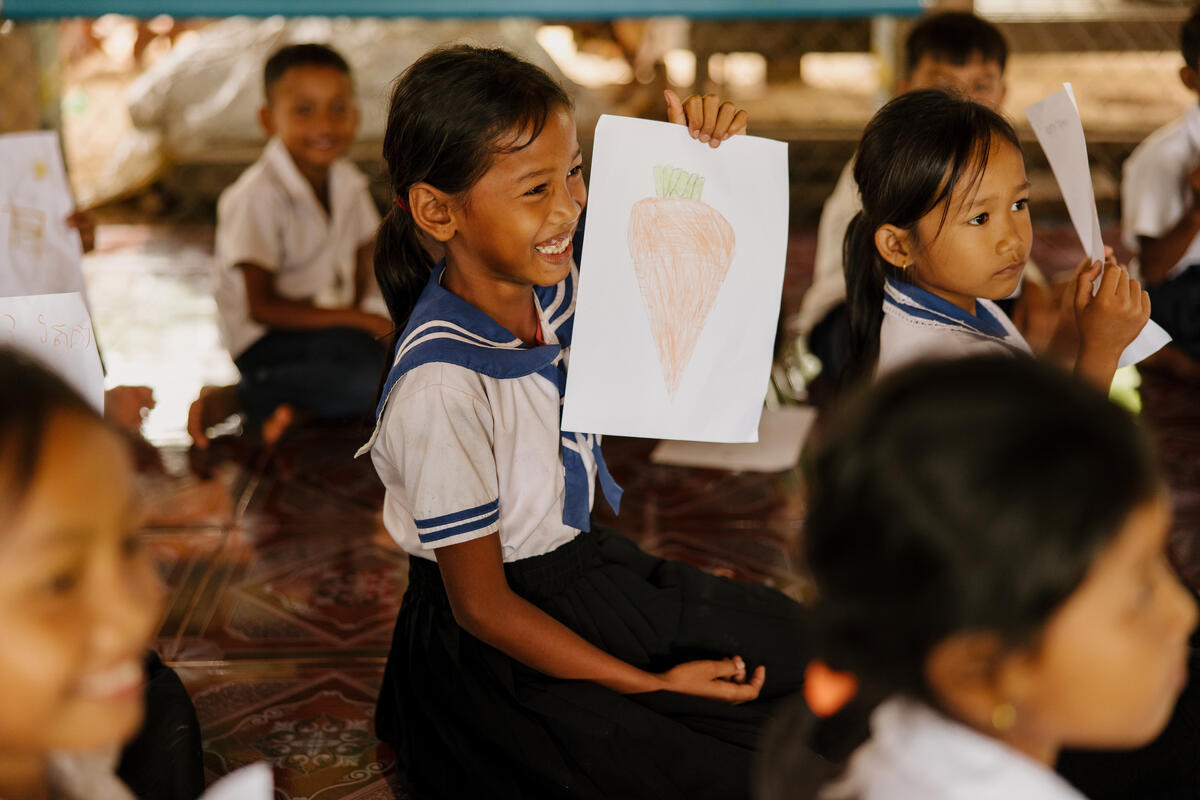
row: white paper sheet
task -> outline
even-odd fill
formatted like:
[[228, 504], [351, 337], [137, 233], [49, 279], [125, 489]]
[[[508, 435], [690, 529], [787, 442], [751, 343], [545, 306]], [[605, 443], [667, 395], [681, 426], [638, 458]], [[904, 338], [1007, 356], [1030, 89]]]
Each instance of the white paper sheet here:
[[[603, 115], [596, 128], [580, 283], [562, 425], [564, 430], [694, 441], [754, 442], [768, 382], [786, 257], [789, 190], [786, 143], [736, 135], [716, 149], [691, 138], [684, 126]], [[694, 199], [652, 200], [660, 187]]]
[[735, 471], [778, 472], [789, 470], [797, 465], [801, 450], [817, 417], [817, 409], [810, 407], [791, 406], [774, 409], [764, 409], [760, 423], [757, 443], [715, 443], [666, 440], [659, 443], [652, 452], [650, 458], [654, 463]]
[[64, 379], [84, 396], [102, 414], [104, 407], [103, 374], [89, 315], [80, 293], [74, 292], [20, 297], [0, 297], [0, 346], [9, 346], [27, 353]]
[[84, 286], [80, 264], [82, 252], [79, 234], [65, 223], [65, 218], [75, 209], [62, 160], [56, 132], [35, 132], [0, 135], [0, 296], [11, 296], [82, 291]]
[[[1067, 82], [1063, 89], [1026, 109], [1027, 117], [1046, 155], [1061, 191], [1074, 227], [1088, 257], [1093, 261], [1104, 261], [1104, 249], [1091, 177], [1084, 134], [1072, 88]], [[1168, 343], [1172, 338], [1152, 319], [1121, 355], [1118, 366], [1123, 367], [1138, 363]]]
[[200, 800], [272, 800], [274, 794], [273, 771], [267, 762], [258, 762], [241, 768], [223, 777], [215, 783], [201, 796]]

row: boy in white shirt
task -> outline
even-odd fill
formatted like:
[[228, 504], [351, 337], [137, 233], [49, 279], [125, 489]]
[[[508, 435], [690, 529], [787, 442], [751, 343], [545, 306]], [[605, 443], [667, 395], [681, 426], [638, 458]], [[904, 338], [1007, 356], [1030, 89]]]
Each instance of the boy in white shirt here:
[[[931, 88], [952, 88], [997, 111], [1007, 94], [1004, 76], [1008, 48], [1001, 32], [990, 23], [967, 12], [943, 12], [926, 17], [911, 30], [905, 42], [907, 77], [897, 83], [900, 92]], [[834, 190], [825, 203], [819, 223], [812, 285], [803, 297], [799, 311], [786, 323], [790, 333], [798, 335], [806, 348], [822, 362], [823, 372], [837, 378], [848, 356], [849, 332], [845, 310], [846, 288], [842, 246], [848, 226], [862, 206], [853, 177], [853, 159], [845, 167]], [[1037, 349], [1049, 342], [1056, 322], [1056, 312], [1044, 288], [1045, 280], [1032, 262], [1027, 262], [1022, 304], [1003, 308]]]
[[260, 428], [265, 442], [274, 442], [297, 414], [318, 419], [349, 419], [372, 411], [386, 353], [379, 339], [392, 331], [390, 319], [363, 309], [363, 302], [375, 288], [371, 257], [379, 216], [368, 191], [366, 176], [343, 157], [352, 144], [359, 119], [349, 67], [342, 57], [324, 45], [302, 44], [282, 48], [269, 59], [264, 69], [265, 103], [259, 120], [270, 138], [261, 158], [222, 193], [218, 206], [215, 267], [216, 289], [222, 336], [243, 378], [237, 386], [205, 387], [189, 413], [188, 430], [198, 447], [207, 447], [206, 429], [236, 412], [243, 411], [250, 429]]
[[[1122, 224], [1124, 241], [1137, 253], [1142, 282], [1151, 296], [1152, 317], [1175, 339], [1156, 360], [1161, 366], [1194, 378], [1200, 378], [1200, 267], [1200, 214], [1200, 106], [1192, 105], [1182, 117], [1154, 132], [1135, 149], [1123, 166], [1122, 197]], [[1189, 90], [1200, 93], [1200, 7], [1196, 8], [1181, 29], [1181, 48], [1185, 63], [1180, 70], [1181, 80]]]

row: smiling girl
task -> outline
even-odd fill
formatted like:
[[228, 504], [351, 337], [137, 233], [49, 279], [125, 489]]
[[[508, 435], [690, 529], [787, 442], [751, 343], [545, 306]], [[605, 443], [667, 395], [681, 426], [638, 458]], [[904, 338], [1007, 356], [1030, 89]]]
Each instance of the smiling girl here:
[[[376, 254], [377, 276], [399, 335], [369, 448], [385, 488], [384, 523], [410, 557], [409, 585], [400, 611], [378, 706], [377, 733], [394, 747], [416, 788], [432, 797], [747, 798], [751, 754], [772, 701], [798, 688], [805, 659], [801, 608], [780, 593], [653, 557], [590, 519], [596, 483], [615, 510], [621, 495], [605, 464], [598, 436], [561, 430], [560, 421], [578, 274], [575, 249], [587, 197], [570, 98], [545, 72], [503, 51], [458, 47], [428, 53], [401, 76], [393, 93], [384, 149], [397, 202], [381, 227]], [[712, 96], [681, 101], [668, 94], [671, 121], [688, 124], [698, 147], [713, 146], [745, 128], [746, 114]], [[423, 244], [434, 243], [445, 259], [434, 265]]]
[[0, 651], [0, 797], [10, 800], [50, 797], [132, 798], [112, 772], [116, 753], [138, 730], [143, 718], [143, 658], [159, 614], [161, 599], [158, 581], [138, 539], [139, 511], [130, 454], [120, 436], [108, 428], [82, 399], [55, 377], [9, 350], [0, 355], [0, 438], [0, 639], [6, 644]]

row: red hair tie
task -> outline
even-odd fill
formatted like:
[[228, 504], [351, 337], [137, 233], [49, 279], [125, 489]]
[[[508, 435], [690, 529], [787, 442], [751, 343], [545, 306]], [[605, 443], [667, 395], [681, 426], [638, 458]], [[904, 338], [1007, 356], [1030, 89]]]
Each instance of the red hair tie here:
[[817, 717], [831, 717], [843, 708], [853, 697], [857, 691], [858, 682], [854, 674], [834, 671], [821, 661], [812, 661], [806, 668], [803, 692], [809, 708]]
[[407, 213], [410, 209], [408, 204], [402, 197], [396, 196], [395, 202], [398, 208]]

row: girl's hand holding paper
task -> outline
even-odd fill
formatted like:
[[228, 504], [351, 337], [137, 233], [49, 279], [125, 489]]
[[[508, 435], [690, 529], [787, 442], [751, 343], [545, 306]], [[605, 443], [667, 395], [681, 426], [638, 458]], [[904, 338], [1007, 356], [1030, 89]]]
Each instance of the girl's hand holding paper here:
[[[1050, 164], [1061, 191], [1074, 227], [1091, 262], [1105, 262], [1107, 258], [1101, 235], [1082, 124], [1070, 84], [1064, 84], [1064, 89], [1026, 109], [1027, 116]], [[1113, 276], [1111, 295], [1101, 300], [1089, 317], [1107, 317], [1106, 325], [1112, 327], [1105, 335], [1115, 342], [1136, 319], [1143, 319], [1139, 332], [1122, 352], [1117, 366], [1123, 367], [1138, 363], [1164, 346], [1172, 338], [1149, 317], [1149, 301], [1136, 281], [1131, 280], [1123, 267], [1116, 265], [1121, 272]], [[1093, 294], [1105, 291], [1104, 278], [1093, 281]], [[1145, 306], [1143, 318], [1141, 308], [1134, 309], [1133, 295]], [[1126, 296], [1119, 304], [1115, 298], [1123, 290]], [[1087, 323], [1095, 329], [1102, 324], [1098, 321]], [[1082, 335], [1085, 317], [1079, 315]], [[1115, 271], [1106, 267], [1105, 276]]]

